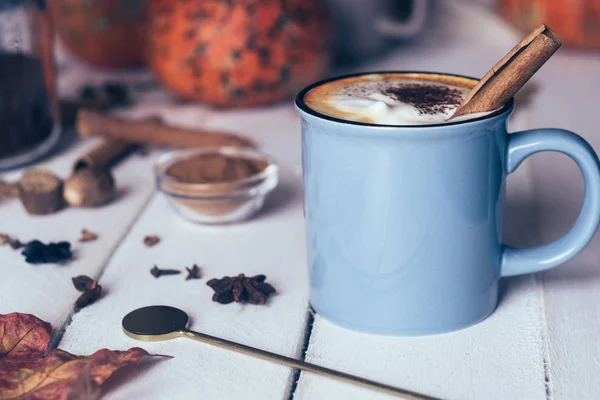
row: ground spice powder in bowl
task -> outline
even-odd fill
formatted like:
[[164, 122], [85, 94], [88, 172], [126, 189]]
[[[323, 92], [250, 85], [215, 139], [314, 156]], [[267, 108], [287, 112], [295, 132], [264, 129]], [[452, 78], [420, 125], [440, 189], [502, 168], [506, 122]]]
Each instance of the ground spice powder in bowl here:
[[174, 209], [184, 217], [194, 222], [206, 224], [218, 224], [229, 223], [247, 219], [261, 209], [267, 196], [278, 184], [278, 168], [274, 161], [264, 153], [251, 149], [225, 148], [186, 150], [167, 153], [158, 160], [156, 167], [157, 184], [160, 191], [164, 192]]

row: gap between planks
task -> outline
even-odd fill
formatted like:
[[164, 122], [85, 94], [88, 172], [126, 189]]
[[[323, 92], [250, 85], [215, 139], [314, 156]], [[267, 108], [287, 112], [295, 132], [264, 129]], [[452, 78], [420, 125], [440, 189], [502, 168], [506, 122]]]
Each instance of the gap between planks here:
[[[306, 325], [305, 330], [304, 341], [303, 346], [301, 352], [301, 360], [305, 361], [306, 356], [308, 349], [313, 328], [315, 317], [314, 319], [315, 313], [310, 304], [307, 309]], [[292, 384], [287, 400], [293, 400], [298, 384], [302, 371], [299, 369], [295, 369], [292, 378]]]
[[[120, 237], [111, 248], [98, 272], [90, 277], [99, 282], [102, 276], [106, 270], [111, 260], [118, 249], [123, 244], [138, 220], [143, 213], [157, 194], [155, 189], [147, 198], [143, 205], [138, 210], [134, 218]], [[67, 311], [67, 312], [60, 325], [54, 326], [52, 330], [51, 340], [47, 349], [46, 353], [50, 350], [57, 348], [59, 346], [66, 329], [71, 322], [74, 314], [77, 312], [74, 308]]]

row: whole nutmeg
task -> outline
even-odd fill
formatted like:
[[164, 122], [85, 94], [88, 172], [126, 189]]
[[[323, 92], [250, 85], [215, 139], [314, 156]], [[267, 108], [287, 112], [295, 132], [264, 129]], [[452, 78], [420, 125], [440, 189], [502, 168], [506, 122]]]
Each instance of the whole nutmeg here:
[[96, 207], [106, 204], [115, 195], [115, 184], [114, 179], [108, 170], [97, 170], [90, 168], [81, 168], [74, 173], [64, 184], [63, 196], [66, 202], [72, 206], [85, 207]]
[[49, 170], [35, 168], [25, 171], [20, 180], [18, 185], [19, 191], [19, 196], [24, 207], [29, 214], [34, 215], [41, 215], [54, 213], [62, 207], [63, 203], [63, 199], [61, 195], [63, 184], [62, 180]]

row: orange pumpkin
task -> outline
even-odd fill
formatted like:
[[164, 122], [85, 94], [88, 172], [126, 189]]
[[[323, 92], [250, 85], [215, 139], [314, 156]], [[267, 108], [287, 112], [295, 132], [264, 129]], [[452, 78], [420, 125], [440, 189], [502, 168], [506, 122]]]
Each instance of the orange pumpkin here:
[[47, 2], [56, 30], [65, 47], [77, 56], [94, 65], [104, 67], [128, 67], [142, 64], [144, 60], [144, 15], [146, 0], [52, 0]]
[[151, 0], [148, 9], [148, 62], [156, 77], [166, 88], [182, 98], [202, 101], [218, 107], [249, 106], [270, 103], [289, 98], [306, 85], [320, 78], [326, 73], [329, 63], [329, 15], [322, 0], [191, 0], [185, 1]]
[[600, 48], [600, 0], [499, 0], [499, 12], [508, 20], [524, 31], [531, 30], [541, 23], [545, 23], [557, 33], [565, 45], [577, 47]]

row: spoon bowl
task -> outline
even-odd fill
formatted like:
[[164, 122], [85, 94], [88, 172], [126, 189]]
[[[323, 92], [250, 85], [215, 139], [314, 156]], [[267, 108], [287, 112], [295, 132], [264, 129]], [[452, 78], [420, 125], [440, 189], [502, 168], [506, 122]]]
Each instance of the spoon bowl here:
[[188, 315], [183, 311], [174, 307], [159, 305], [154, 305], [137, 309], [127, 314], [122, 321], [122, 327], [125, 334], [133, 339], [145, 341], [158, 341], [169, 340], [183, 335], [189, 320]]

